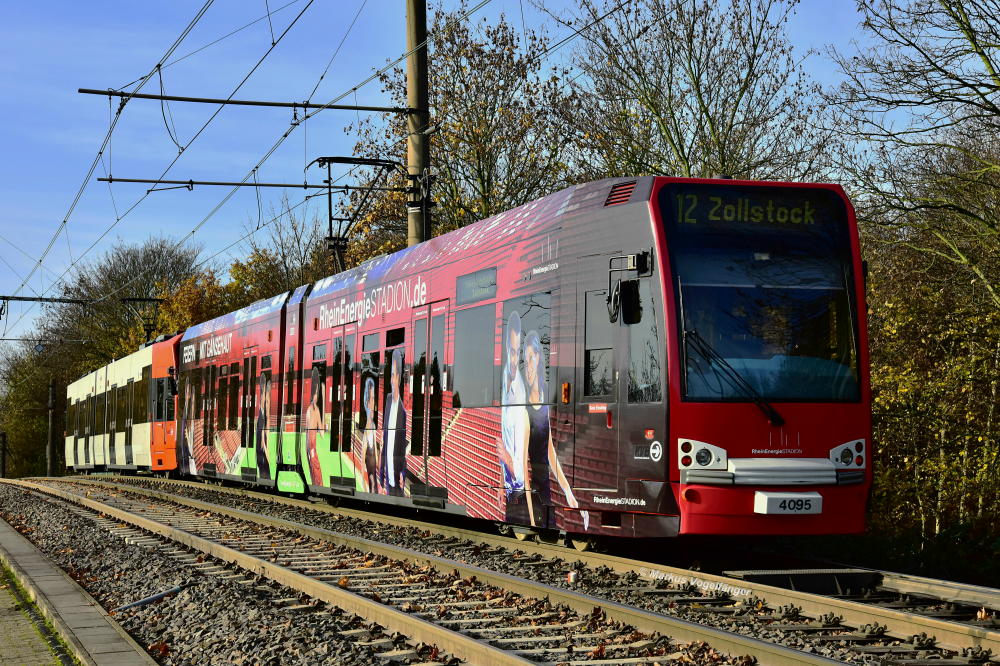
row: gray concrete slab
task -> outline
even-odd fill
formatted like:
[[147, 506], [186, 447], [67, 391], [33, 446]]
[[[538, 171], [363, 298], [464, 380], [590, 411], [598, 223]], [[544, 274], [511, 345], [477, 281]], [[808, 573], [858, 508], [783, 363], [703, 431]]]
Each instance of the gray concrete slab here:
[[[155, 660], [108, 615], [96, 600], [28, 541], [5, 522], [0, 519], [0, 559], [14, 574], [17, 580], [81, 662], [90, 666], [155, 665]], [[0, 634], [0, 652], [7, 653], [6, 638]], [[22, 662], [27, 663], [54, 663], [54, 654], [49, 662]]]

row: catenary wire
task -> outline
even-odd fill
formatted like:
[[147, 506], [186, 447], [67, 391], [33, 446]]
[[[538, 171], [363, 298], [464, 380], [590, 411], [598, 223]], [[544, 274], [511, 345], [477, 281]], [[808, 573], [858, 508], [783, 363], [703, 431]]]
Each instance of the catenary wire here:
[[[85, 176], [60, 224], [52, 235], [40, 257], [19, 287], [15, 291], [15, 295], [19, 293], [48, 255], [58, 238], [60, 233], [71, 217], [100, 161], [101, 156], [108, 145], [119, 120], [123, 109], [133, 94], [139, 91], [143, 86], [157, 71], [155, 66], [146, 76], [142, 78], [135, 90], [131, 91], [129, 96], [123, 98], [97, 153], [90, 165]], [[169, 58], [204, 15], [215, 0], [207, 0], [159, 60], [158, 65], [165, 59]], [[8, 326], [5, 320], [3, 336], [7, 332]], [[18, 322], [26, 315], [22, 314]], [[28, 308], [28, 313], [34, 308]]]
[[[114, 220], [81, 255], [64, 270], [60, 276], [42, 292], [46, 293], [54, 287], [130, 213], [144, 200], [150, 195], [148, 190]], [[279, 36], [274, 45], [270, 46], [264, 54], [251, 69], [230, 94], [227, 99], [231, 99], [288, 33], [315, 0], [310, 0], [306, 5]], [[218, 108], [184, 146], [179, 149], [178, 153], [157, 179], [162, 179], [177, 162], [186, 150], [204, 131], [217, 116], [225, 105], [221, 104]], [[33, 309], [32, 305], [12, 324], [16, 326]], [[7, 329], [5, 325], [4, 335]]]
[[[376, 79], [410, 55], [426, 45], [427, 39], [404, 53], [399, 57], [343, 93], [327, 102], [323, 106], [308, 113], [304, 111], [301, 119], [292, 122], [291, 126], [279, 137], [271, 147], [257, 163], [243, 178], [240, 182], [244, 183], [250, 179], [255, 169], [259, 169], [273, 154], [291, 134], [298, 125], [306, 122], [308, 118], [337, 103], [353, 93], [359, 88]], [[215, 207], [184, 236], [179, 240], [175, 247], [179, 247], [201, 229], [235, 194], [240, 189], [238, 185], [232, 188]], [[477, 4], [468, 10], [461, 16], [456, 18], [453, 22], [463, 20], [493, 0], [481, 0]], [[102, 301], [118, 293], [133, 282], [139, 280], [139, 276], [110, 293], [97, 299], [96, 302]], [[353, 167], [345, 174], [337, 178], [335, 182], [354, 171]], [[241, 242], [256, 232], [252, 232], [237, 242]], [[262, 228], [274, 221], [279, 218], [274, 218], [266, 224], [262, 224]], [[295, 206], [301, 206], [307, 199]]]
[[[297, 121], [293, 121], [291, 125], [275, 142], [271, 147], [250, 171], [239, 182], [244, 183], [249, 180], [255, 169], [259, 169], [277, 150], [290, 135], [298, 125], [304, 123], [311, 117], [346, 98], [360, 88], [375, 80], [383, 74], [400, 63], [413, 53], [427, 45], [426, 39], [363, 80], [343, 93], [332, 99], [322, 106], [309, 112], [303, 111], [303, 117]], [[179, 240], [174, 246], [176, 248], [181, 246], [204, 226], [238, 191], [240, 187], [234, 187], [209, 212], [195, 227]], [[464, 20], [493, 0], [481, 0], [459, 17], [455, 18], [453, 22]], [[95, 299], [95, 302], [101, 302], [115, 295], [144, 276], [138, 276], [108, 294]], [[304, 199], [302, 203], [296, 204], [296, 208], [304, 203], [308, 199]], [[261, 226], [266, 226], [278, 217]], [[237, 242], [241, 242], [255, 231]], [[26, 315], [22, 315], [19, 321]]]
[[[162, 65], [164, 69], [180, 62], [199, 53], [204, 50], [221, 42], [258, 23], [299, 2], [301, 0], [291, 0], [267, 14], [260, 17], [208, 43], [189, 52], [188, 53]], [[113, 90], [122, 91], [127, 88], [136, 83], [142, 79], [137, 79]]]

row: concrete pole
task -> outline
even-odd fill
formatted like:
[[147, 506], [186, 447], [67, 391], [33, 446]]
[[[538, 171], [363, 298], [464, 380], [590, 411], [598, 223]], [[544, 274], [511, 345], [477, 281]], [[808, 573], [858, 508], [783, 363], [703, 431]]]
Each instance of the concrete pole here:
[[421, 187], [429, 162], [429, 137], [427, 133], [429, 120], [427, 46], [422, 44], [427, 40], [427, 0], [406, 0], [407, 14], [407, 50], [410, 54], [407, 60], [407, 106], [416, 111], [409, 114], [407, 124], [408, 134], [407, 163], [409, 178], [408, 185], [419, 190], [408, 196], [407, 208], [408, 220], [408, 246], [412, 246], [429, 239], [429, 222], [424, 199], [429, 197], [429, 186]]
[[55, 476], [55, 451], [54, 428], [55, 392], [55, 382], [54, 377], [50, 377], [49, 390], [48, 413], [48, 438], [46, 452], [46, 475], [50, 477]]

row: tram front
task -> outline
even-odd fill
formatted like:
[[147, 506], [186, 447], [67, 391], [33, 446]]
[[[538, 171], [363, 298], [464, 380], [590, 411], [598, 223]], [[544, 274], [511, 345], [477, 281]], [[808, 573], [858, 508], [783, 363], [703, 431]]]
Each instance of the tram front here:
[[843, 191], [838, 186], [658, 179], [658, 207], [670, 266], [664, 285], [675, 334], [668, 350], [670, 479], [680, 510], [681, 534], [810, 534], [858, 532], [864, 530], [864, 514], [871, 481], [871, 427], [862, 272], [855, 217]]

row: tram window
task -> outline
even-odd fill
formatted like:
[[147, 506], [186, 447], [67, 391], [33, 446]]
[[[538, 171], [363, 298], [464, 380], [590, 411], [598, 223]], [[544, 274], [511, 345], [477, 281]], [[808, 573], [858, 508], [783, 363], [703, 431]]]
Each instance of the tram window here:
[[105, 407], [106, 393], [103, 392], [98, 394], [96, 402], [96, 414], [95, 435], [103, 435], [105, 431]]
[[145, 423], [151, 421], [150, 394], [152, 390], [151, 382], [152, 380], [152, 367], [148, 365], [142, 368], [140, 385], [137, 389], [137, 395], [140, 396], [139, 401], [139, 409], [135, 410], [139, 413], [141, 420], [140, 422]]
[[360, 388], [359, 395], [361, 402], [359, 413], [359, 421], [358, 428], [364, 430], [375, 430], [379, 408], [380, 358], [380, 351], [369, 351], [362, 354]]
[[457, 278], [456, 283], [456, 304], [461, 305], [468, 304], [495, 297], [497, 289], [497, 267], [493, 267], [480, 270]]
[[345, 340], [344, 363], [344, 413], [342, 419], [341, 450], [350, 452], [352, 443], [352, 417], [354, 406], [354, 360], [352, 355], [356, 339], [355, 335], [346, 335]]
[[176, 394], [170, 390], [170, 378], [164, 379], [165, 387], [165, 417], [166, 421], [173, 421], [175, 418], [175, 406]]
[[[383, 431], [393, 436], [393, 443], [383, 442], [385, 456], [390, 454], [386, 451], [394, 451], [394, 457], [400, 449], [401, 443], [405, 438], [406, 423], [402, 413], [405, 392], [407, 384], [405, 353], [403, 348], [397, 347], [393, 349], [386, 349], [383, 367], [383, 379], [384, 393], [382, 422]], [[395, 384], [393, 380], [394, 373], [398, 373]], [[391, 339], [387, 333], [386, 340]]]
[[429, 370], [429, 381], [431, 388], [429, 403], [430, 421], [428, 427], [428, 456], [441, 456], [442, 430], [442, 401], [443, 393], [442, 376], [444, 365], [444, 341], [445, 319], [443, 315], [432, 317], [431, 330], [431, 358]]
[[415, 320], [413, 336], [414, 350], [412, 374], [413, 380], [411, 388], [411, 416], [412, 424], [411, 453], [415, 455], [423, 455], [424, 437], [424, 419], [425, 397], [426, 390], [425, 381], [427, 358], [427, 318], [423, 318]]
[[192, 409], [192, 413], [188, 418], [199, 419], [202, 415], [202, 370], [199, 368], [193, 371], [192, 376], [192, 380], [194, 397], [194, 401]]
[[585, 300], [584, 394], [588, 396], [611, 395], [613, 382], [613, 328], [608, 316], [606, 290], [586, 292]]
[[455, 348], [453, 365], [454, 381], [454, 390], [453, 407], [491, 406], [493, 398], [494, 374], [492, 353], [496, 324], [496, 307], [492, 304], [457, 311], [455, 315]]
[[661, 377], [661, 347], [658, 330], [658, 319], [649, 279], [641, 279], [639, 283], [639, 298], [638, 321], [628, 326], [629, 338], [629, 378], [628, 399], [630, 403], [657, 402], [662, 400]]
[[117, 401], [116, 424], [117, 430], [123, 432], [126, 430], [128, 404], [127, 403], [127, 386], [122, 386], [117, 389]]
[[405, 343], [405, 329], [401, 327], [399, 328], [393, 329], [386, 331], [385, 346], [388, 348], [396, 347]]
[[166, 380], [162, 378], [156, 380], [155, 416], [155, 421], [163, 421], [165, 416], [164, 404], [166, 391], [165, 388]]
[[306, 420], [306, 429], [311, 430], [326, 430], [324, 416], [326, 412], [325, 392], [326, 382], [326, 362], [314, 362], [310, 372], [309, 398], [305, 416]]
[[[537, 293], [504, 301], [501, 351], [501, 377], [498, 383], [501, 396], [501, 404], [517, 404], [509, 402], [514, 396], [504, 397], [504, 388], [519, 375], [525, 392], [525, 403], [539, 404], [554, 402], [555, 396], [548, 386], [551, 304], [551, 293]], [[511, 331], [519, 331], [516, 349], [512, 348]], [[532, 400], [533, 388], [539, 392]], [[529, 359], [533, 367], [528, 367]]]
[[362, 351], [365, 352], [373, 351], [379, 349], [379, 332], [368, 334], [363, 336], [362, 343]]
[[240, 379], [239, 377], [240, 367], [239, 363], [233, 363], [230, 367], [229, 392], [228, 419], [228, 429], [233, 430], [238, 429], [239, 425], [238, 421], [239, 417], [240, 393]]
[[326, 357], [326, 346], [327, 345], [323, 344], [313, 346], [313, 352], [312, 359], [314, 362], [318, 362], [325, 361]]
[[271, 355], [264, 355], [260, 357], [260, 366], [261, 370], [269, 370], [271, 367]]
[[[226, 404], [228, 380], [227, 376], [221, 376], [218, 381], [215, 404], [216, 414], [216, 430], [225, 430], [227, 426]], [[220, 367], [220, 374], [226, 370], [225, 366]]]
[[295, 356], [295, 347], [290, 345], [288, 353], [287, 366], [285, 375], [286, 377], [286, 405], [285, 410], [288, 415], [295, 415], [295, 394], [294, 390], [295, 370], [295, 366], [294, 362]]

